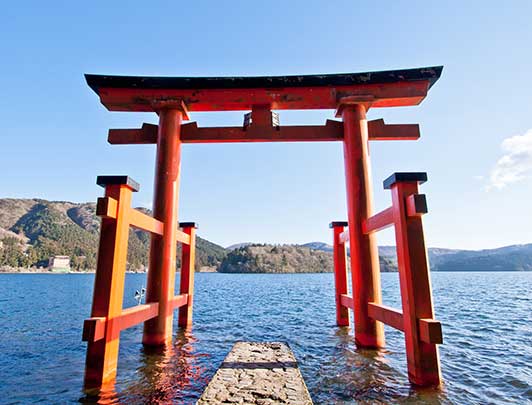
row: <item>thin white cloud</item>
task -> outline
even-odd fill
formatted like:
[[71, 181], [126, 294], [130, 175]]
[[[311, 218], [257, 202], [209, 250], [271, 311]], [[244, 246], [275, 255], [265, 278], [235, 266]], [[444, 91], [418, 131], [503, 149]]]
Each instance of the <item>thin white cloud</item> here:
[[532, 128], [523, 135], [518, 135], [507, 138], [502, 142], [501, 147], [504, 154], [497, 162], [490, 175], [489, 184], [487, 188], [489, 190], [493, 188], [501, 189], [509, 184], [524, 180], [532, 173]]

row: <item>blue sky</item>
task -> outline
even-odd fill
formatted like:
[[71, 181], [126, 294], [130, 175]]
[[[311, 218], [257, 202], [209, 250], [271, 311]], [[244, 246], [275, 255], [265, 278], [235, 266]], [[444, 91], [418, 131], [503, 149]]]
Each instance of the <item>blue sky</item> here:
[[[483, 1], [454, 2], [400, 1], [395, 2], [307, 1], [230, 2], [204, 1], [184, 2], [10, 2], [3, 5], [0, 17], [0, 81], [2, 92], [0, 99], [0, 197], [35, 197], [58, 200], [94, 201], [103, 191], [94, 184], [97, 174], [129, 174], [143, 185], [134, 200], [137, 205], [149, 205], [152, 199], [154, 146], [109, 146], [106, 141], [107, 128], [136, 127], [143, 122], [157, 123], [156, 114], [109, 113], [84, 82], [83, 73], [185, 76], [272, 75], [353, 72], [445, 65], [443, 76], [419, 107], [369, 110], [368, 119], [383, 118], [390, 123], [420, 123], [423, 137], [417, 142], [373, 142], [371, 146], [376, 209], [385, 209], [390, 203], [389, 192], [382, 191], [382, 180], [395, 171], [428, 171], [429, 181], [421, 189], [427, 195], [430, 211], [425, 220], [428, 246], [478, 249], [532, 241], [532, 77], [529, 73], [532, 60], [532, 1], [495, 2]], [[344, 220], [346, 207], [341, 143], [311, 144], [183, 145], [180, 219], [200, 222], [200, 235], [224, 246], [242, 241], [302, 243], [317, 240], [330, 242], [329, 220]], [[333, 111], [281, 112], [281, 124], [322, 124], [326, 118], [333, 118]], [[240, 125], [243, 112], [191, 114], [200, 126]], [[391, 230], [378, 235], [380, 244], [394, 243]]]

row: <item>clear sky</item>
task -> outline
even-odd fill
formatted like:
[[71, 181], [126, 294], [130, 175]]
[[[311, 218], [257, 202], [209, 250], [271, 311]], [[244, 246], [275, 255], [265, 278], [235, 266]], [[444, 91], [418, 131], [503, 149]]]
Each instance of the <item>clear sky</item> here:
[[[389, 192], [382, 191], [382, 180], [395, 171], [428, 171], [429, 181], [421, 189], [427, 195], [430, 213], [425, 217], [428, 246], [477, 249], [532, 242], [532, 77], [532, 2], [528, 1], [379, 1], [301, 1], [227, 2], [187, 1], [4, 2], [0, 16], [0, 174], [0, 197], [34, 197], [81, 202], [94, 201], [103, 191], [94, 184], [97, 174], [129, 174], [143, 186], [135, 196], [136, 205], [149, 206], [152, 199], [154, 146], [110, 146], [106, 141], [108, 128], [137, 127], [143, 122], [157, 123], [156, 114], [109, 113], [85, 83], [83, 73], [179, 76], [276, 75], [353, 72], [445, 65], [442, 77], [419, 107], [369, 110], [368, 119], [384, 118], [390, 123], [420, 123], [423, 137], [417, 141], [371, 143], [376, 209], [385, 209], [390, 203]], [[183, 145], [180, 219], [200, 222], [200, 235], [222, 245], [245, 241], [302, 243], [310, 241], [330, 241], [329, 221], [347, 218], [341, 143], [298, 144]], [[321, 124], [333, 115], [333, 111], [281, 112], [281, 124]], [[243, 112], [191, 114], [202, 126], [241, 125]], [[394, 244], [390, 230], [378, 235], [380, 244]]]

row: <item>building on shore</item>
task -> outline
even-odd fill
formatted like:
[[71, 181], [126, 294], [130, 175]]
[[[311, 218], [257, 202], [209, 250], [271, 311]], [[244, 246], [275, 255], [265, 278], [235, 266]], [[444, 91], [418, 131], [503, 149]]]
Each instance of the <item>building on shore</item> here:
[[53, 272], [67, 272], [71, 270], [70, 263], [70, 258], [71, 257], [67, 256], [56, 255], [49, 258], [48, 269]]

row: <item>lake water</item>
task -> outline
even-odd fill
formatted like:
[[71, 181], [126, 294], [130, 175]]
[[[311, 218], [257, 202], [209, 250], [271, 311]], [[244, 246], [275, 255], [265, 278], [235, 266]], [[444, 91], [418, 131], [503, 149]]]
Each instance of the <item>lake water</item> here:
[[[441, 390], [415, 390], [408, 384], [403, 334], [386, 327], [387, 349], [382, 351], [357, 351], [350, 329], [336, 327], [332, 274], [285, 274], [281, 275], [197, 274], [193, 329], [186, 333], [176, 330], [173, 347], [162, 353], [147, 353], [141, 345], [142, 325], [122, 332], [116, 393], [108, 395], [107, 403], [194, 403], [234, 343], [239, 340], [266, 341], [287, 341], [295, 353], [315, 404], [397, 403], [464, 404], [513, 403], [532, 403], [532, 273], [433, 273], [432, 280], [436, 314], [443, 324], [444, 342], [440, 349], [442, 371], [445, 384]], [[0, 278], [0, 403], [47, 404], [94, 402], [95, 398], [86, 397], [81, 390], [86, 346], [81, 340], [82, 320], [89, 316], [94, 275], [18, 275], [2, 274]], [[398, 275], [385, 272], [382, 276], [384, 303], [399, 308]], [[135, 305], [134, 291], [145, 284], [145, 274], [129, 274], [126, 279], [125, 306]]]

